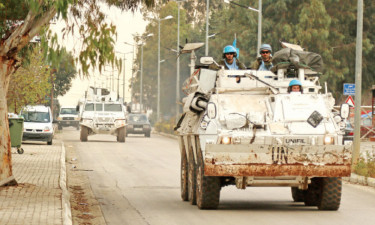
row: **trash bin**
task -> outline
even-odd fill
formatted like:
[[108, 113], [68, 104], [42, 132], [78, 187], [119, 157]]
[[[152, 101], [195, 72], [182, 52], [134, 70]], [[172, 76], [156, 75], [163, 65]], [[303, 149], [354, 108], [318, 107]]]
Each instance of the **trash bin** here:
[[23, 132], [23, 125], [24, 119], [22, 118], [8, 118], [9, 122], [9, 127], [11, 143], [11, 147], [16, 147], [19, 154], [23, 154], [24, 150], [21, 147]]

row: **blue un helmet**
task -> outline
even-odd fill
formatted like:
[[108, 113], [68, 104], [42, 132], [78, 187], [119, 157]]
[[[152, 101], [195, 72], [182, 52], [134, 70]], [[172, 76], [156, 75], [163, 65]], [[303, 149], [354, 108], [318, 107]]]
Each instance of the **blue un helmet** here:
[[260, 51], [266, 50], [270, 51], [272, 54], [272, 47], [268, 44], [262, 44], [260, 47], [259, 51], [262, 52]]
[[223, 52], [223, 58], [225, 58], [225, 54], [228, 53], [234, 53], [234, 57], [237, 57], [237, 50], [234, 46], [230, 45], [228, 45], [224, 47]]
[[303, 93], [302, 84], [299, 80], [293, 79], [294, 80], [290, 81], [288, 88], [288, 93], [289, 93], [291, 92], [292, 86], [300, 86], [300, 90], [302, 94]]

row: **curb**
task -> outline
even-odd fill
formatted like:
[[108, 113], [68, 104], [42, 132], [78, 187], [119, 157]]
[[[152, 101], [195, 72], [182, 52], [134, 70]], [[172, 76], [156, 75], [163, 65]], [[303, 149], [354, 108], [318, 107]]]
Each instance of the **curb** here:
[[72, 217], [70, 203], [70, 197], [69, 193], [67, 189], [66, 178], [66, 172], [65, 155], [65, 151], [64, 142], [62, 142], [61, 147], [62, 145], [61, 160], [60, 180], [59, 182], [60, 186], [60, 187], [62, 190], [62, 211], [63, 215], [62, 216], [63, 224], [66, 225], [72, 225]]
[[358, 175], [352, 172], [350, 177], [343, 177], [342, 179], [345, 181], [349, 182], [353, 184], [358, 184], [366, 186], [374, 187], [375, 189], [375, 178], [367, 177]]
[[176, 135], [166, 133], [154, 131], [154, 133], [167, 137], [175, 139], [178, 139], [178, 136]]

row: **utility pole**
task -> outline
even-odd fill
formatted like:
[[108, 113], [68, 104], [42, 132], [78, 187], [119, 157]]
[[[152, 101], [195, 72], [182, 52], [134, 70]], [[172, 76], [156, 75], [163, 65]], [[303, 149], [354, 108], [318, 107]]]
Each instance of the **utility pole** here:
[[361, 96], [362, 74], [362, 49], [363, 27], [363, 0], [358, 0], [357, 13], [357, 26], [356, 49], [356, 53], [355, 76], [355, 108], [354, 131], [354, 146], [352, 158], [352, 165], [355, 166], [358, 162], [360, 151], [360, 123], [361, 115], [360, 111], [361, 105]]
[[177, 124], [179, 113], [179, 106], [178, 102], [180, 101], [180, 86], [179, 88], [180, 80], [180, 68], [179, 53], [179, 49], [180, 39], [179, 34], [180, 32], [179, 27], [180, 29], [180, 1], [177, 1], [178, 14], [177, 35], [177, 48], [176, 46], [177, 53], [176, 72], [176, 122]]
[[205, 56], [208, 56], [208, 52], [209, 50], [208, 45], [208, 41], [209, 37], [208, 37], [209, 21], [209, 0], [207, 0], [206, 3], [206, 41], [205, 52]]

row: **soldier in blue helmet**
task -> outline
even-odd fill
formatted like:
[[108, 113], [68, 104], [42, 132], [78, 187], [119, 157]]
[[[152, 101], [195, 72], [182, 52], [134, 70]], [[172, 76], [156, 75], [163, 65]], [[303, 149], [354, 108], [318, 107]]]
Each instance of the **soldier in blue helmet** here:
[[[245, 65], [238, 60], [237, 55], [237, 50], [234, 46], [230, 45], [228, 45], [224, 47], [223, 52], [223, 58], [218, 64], [222, 66], [227, 70], [239, 70], [246, 69]], [[212, 64], [211, 66], [210, 64], [210, 69], [221, 69], [216, 66], [217, 65]]]
[[269, 71], [273, 65], [272, 62], [272, 47], [268, 44], [262, 44], [260, 48], [259, 52], [261, 56], [256, 59], [251, 65], [251, 69], [262, 71]]
[[294, 80], [290, 81], [288, 88], [288, 93], [295, 92], [299, 92], [303, 93], [302, 84], [299, 80], [293, 79]]

